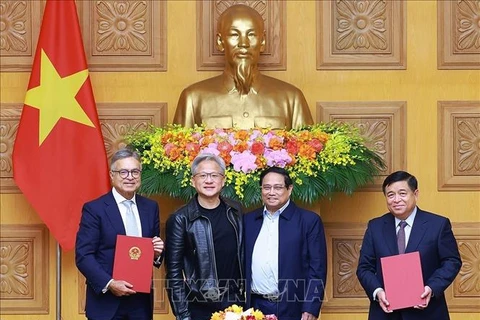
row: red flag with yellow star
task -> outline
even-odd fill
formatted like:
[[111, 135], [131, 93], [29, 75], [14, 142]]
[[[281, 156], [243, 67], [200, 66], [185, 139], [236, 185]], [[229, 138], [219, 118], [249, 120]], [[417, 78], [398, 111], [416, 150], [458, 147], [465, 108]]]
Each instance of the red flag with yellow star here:
[[108, 164], [88, 71], [78, 18], [74, 0], [55, 1], [48, 0], [46, 5], [28, 88], [13, 150], [13, 166], [15, 182], [64, 250], [73, 250], [83, 204], [109, 191]]

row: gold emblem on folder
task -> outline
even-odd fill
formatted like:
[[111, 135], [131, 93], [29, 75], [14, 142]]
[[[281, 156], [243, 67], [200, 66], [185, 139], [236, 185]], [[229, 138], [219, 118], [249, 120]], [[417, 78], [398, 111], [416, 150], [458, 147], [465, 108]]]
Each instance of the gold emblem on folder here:
[[129, 251], [129, 255], [132, 260], [138, 260], [140, 257], [142, 252], [141, 252], [140, 248], [133, 246], [135, 247], [131, 247]]

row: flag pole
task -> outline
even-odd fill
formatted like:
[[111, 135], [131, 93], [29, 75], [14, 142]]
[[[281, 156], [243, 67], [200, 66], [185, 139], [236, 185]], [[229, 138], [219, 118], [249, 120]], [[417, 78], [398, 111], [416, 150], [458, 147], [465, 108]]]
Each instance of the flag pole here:
[[61, 295], [61, 259], [62, 255], [60, 245], [57, 241], [56, 244], [56, 320], [62, 320], [61, 313], [61, 300], [62, 302]]

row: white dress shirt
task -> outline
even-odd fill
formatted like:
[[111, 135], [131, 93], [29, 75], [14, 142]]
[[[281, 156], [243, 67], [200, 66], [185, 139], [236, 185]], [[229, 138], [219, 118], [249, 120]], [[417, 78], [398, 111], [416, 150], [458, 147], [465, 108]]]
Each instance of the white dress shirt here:
[[274, 294], [278, 294], [278, 266], [279, 244], [279, 220], [281, 214], [289, 204], [289, 200], [285, 205], [277, 211], [271, 214], [264, 206], [263, 215], [263, 221], [261, 229], [255, 243], [252, 255], [252, 293], [267, 295]]
[[[127, 230], [126, 221], [127, 207], [123, 202], [130, 199], [125, 198], [117, 192], [115, 188], [112, 188], [112, 192], [120, 212], [125, 229], [126, 230]], [[136, 222], [138, 230], [138, 233], [139, 237], [142, 237], [142, 232], [141, 223], [138, 210], [136, 203], [136, 196], [129, 200], [133, 200], [132, 210], [135, 217]], [[128, 232], [126, 235], [129, 236]]]

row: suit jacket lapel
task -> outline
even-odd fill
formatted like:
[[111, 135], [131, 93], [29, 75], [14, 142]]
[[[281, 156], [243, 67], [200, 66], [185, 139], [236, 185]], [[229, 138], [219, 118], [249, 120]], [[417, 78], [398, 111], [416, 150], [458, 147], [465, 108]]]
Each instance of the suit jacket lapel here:
[[142, 197], [138, 195], [136, 195], [137, 205], [142, 231], [142, 237], [148, 237], [150, 236], [149, 231], [150, 230], [149, 221], [146, 216], [146, 209], [145, 204]]
[[417, 206], [417, 212], [415, 217], [410, 235], [405, 252], [412, 252], [416, 250], [422, 239], [427, 229], [427, 225], [428, 220], [426, 218], [425, 214]]
[[105, 210], [108, 217], [111, 222], [111, 223], [117, 234], [127, 235], [126, 234], [126, 232], [117, 203], [116, 203], [112, 193], [110, 192], [108, 197], [106, 198], [105, 203]]
[[384, 219], [383, 234], [385, 242], [387, 245], [392, 255], [397, 254], [398, 254], [397, 240], [394, 215], [390, 214], [387, 214]]

